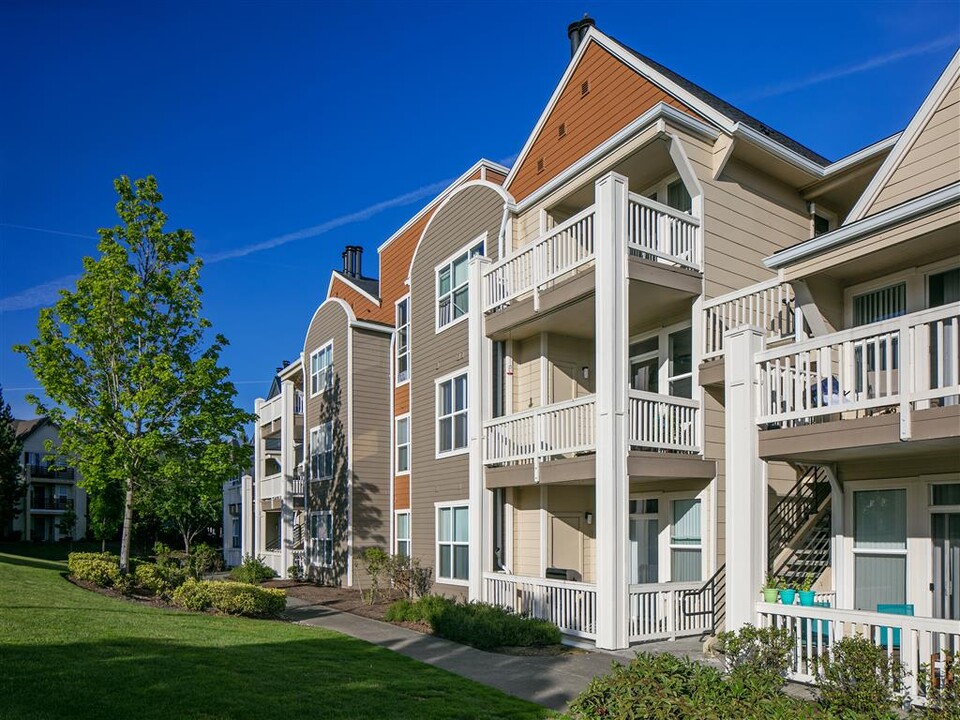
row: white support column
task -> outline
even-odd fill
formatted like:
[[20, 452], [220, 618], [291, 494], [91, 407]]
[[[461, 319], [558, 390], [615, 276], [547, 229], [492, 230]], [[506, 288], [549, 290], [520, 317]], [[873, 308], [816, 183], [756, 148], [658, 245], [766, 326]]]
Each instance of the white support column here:
[[253, 505], [251, 509], [251, 515], [247, 516], [253, 528], [251, 555], [260, 556], [265, 552], [265, 520], [261, 502], [262, 498], [261, 483], [264, 477], [264, 451], [262, 429], [260, 421], [262, 406], [265, 401], [261, 398], [256, 398], [255, 405], [254, 452], [254, 472], [252, 484], [252, 495]]
[[626, 214], [628, 187], [627, 178], [615, 173], [609, 173], [596, 182], [595, 269], [596, 386], [596, 490], [596, 567], [598, 612], [596, 645], [603, 649], [619, 649], [628, 647], [627, 614], [627, 562], [629, 483], [627, 472], [628, 301]]
[[253, 491], [253, 479], [249, 474], [241, 477], [241, 552], [243, 556], [256, 554], [255, 540], [256, 536], [256, 529], [255, 497]]
[[844, 524], [845, 514], [845, 501], [843, 488], [832, 466], [823, 466], [830, 484], [831, 492], [831, 550], [830, 554], [832, 587], [836, 595], [835, 607], [839, 608], [852, 607], [852, 603], [846, 604], [847, 598], [843, 580], [846, 576]]
[[295, 398], [295, 385], [289, 380], [281, 384], [281, 464], [282, 479], [281, 496], [281, 576], [286, 577], [288, 568], [292, 565], [293, 551], [295, 510], [292, 493], [292, 483], [296, 460], [294, 436], [295, 436], [294, 410]]
[[482, 600], [483, 573], [492, 571], [492, 534], [490, 525], [492, 521], [490, 493], [484, 486], [484, 439], [483, 424], [491, 413], [490, 407], [491, 399], [488, 384], [488, 375], [490, 371], [491, 343], [485, 334], [484, 316], [482, 309], [483, 273], [491, 263], [487, 258], [478, 256], [470, 262], [469, 294], [468, 401], [469, 469], [470, 528], [469, 561], [469, 600]]
[[755, 606], [767, 564], [767, 467], [759, 456], [759, 436], [756, 419], [760, 388], [753, 357], [764, 348], [763, 330], [754, 326], [743, 326], [726, 332], [724, 340], [725, 360], [726, 416], [725, 420], [726, 534], [726, 630], [735, 631], [746, 624], [756, 624]]

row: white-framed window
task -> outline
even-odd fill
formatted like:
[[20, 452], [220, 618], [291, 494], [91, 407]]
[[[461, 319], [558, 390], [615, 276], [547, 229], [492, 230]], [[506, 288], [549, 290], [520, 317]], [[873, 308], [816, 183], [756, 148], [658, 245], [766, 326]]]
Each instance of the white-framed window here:
[[474, 257], [485, 253], [485, 235], [476, 240], [443, 263], [435, 268], [437, 297], [436, 326], [437, 332], [461, 319], [466, 317], [469, 310], [469, 261]]
[[310, 354], [310, 393], [312, 397], [331, 388], [333, 381], [333, 340]]
[[406, 557], [411, 557], [411, 539], [410, 512], [407, 510], [396, 512], [396, 538], [395, 555]]
[[396, 356], [396, 385], [409, 381], [409, 296], [397, 301], [395, 318], [396, 334], [395, 352]]
[[679, 175], [675, 173], [655, 185], [649, 187], [641, 194], [647, 198], [668, 206], [681, 212], [692, 213], [692, 199]]
[[437, 548], [436, 571], [438, 580], [456, 584], [466, 584], [469, 578], [469, 506], [465, 500], [451, 503], [438, 503], [436, 507], [436, 526]]
[[409, 473], [410, 469], [409, 463], [410, 459], [410, 441], [409, 414], [396, 418], [395, 443], [396, 441], [395, 467], [396, 474], [402, 474]]
[[660, 578], [659, 565], [659, 539], [660, 533], [659, 510], [659, 500], [655, 498], [630, 499], [629, 516], [630, 584], [658, 583]]
[[702, 540], [701, 501], [697, 499], [678, 499], [671, 502], [670, 556], [671, 568], [671, 580], [676, 582], [697, 581], [702, 580]]
[[310, 479], [315, 480], [333, 478], [333, 421], [328, 421], [310, 430]]
[[878, 605], [887, 604], [900, 605], [906, 603], [907, 561], [907, 493], [905, 488], [860, 489], [853, 492], [853, 505], [854, 603], [855, 609], [878, 612]]
[[692, 329], [690, 323], [681, 323], [651, 333], [647, 333], [636, 338], [630, 343], [630, 367], [631, 389], [680, 397], [691, 398], [693, 394], [693, 374]]
[[437, 418], [436, 441], [436, 457], [467, 451], [468, 436], [467, 421], [468, 404], [467, 389], [467, 372], [464, 370], [436, 381], [436, 414]]
[[241, 548], [241, 520], [238, 516], [231, 519], [232, 537], [232, 548], [237, 549]]
[[310, 535], [312, 550], [312, 561], [315, 566], [328, 568], [333, 566], [333, 528], [331, 511], [319, 511], [310, 513]]

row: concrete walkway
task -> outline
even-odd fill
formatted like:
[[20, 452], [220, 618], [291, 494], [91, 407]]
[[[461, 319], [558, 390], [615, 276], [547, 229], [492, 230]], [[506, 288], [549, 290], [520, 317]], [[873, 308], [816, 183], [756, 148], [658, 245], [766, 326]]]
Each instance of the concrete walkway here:
[[609, 673], [613, 661], [626, 662], [634, 656], [636, 651], [665, 652], [703, 660], [702, 645], [697, 638], [640, 645], [631, 650], [611, 653], [582, 651], [556, 656], [514, 656], [486, 652], [399, 626], [333, 610], [321, 605], [301, 605], [290, 597], [285, 615], [294, 622], [328, 629], [372, 643], [500, 690], [508, 694], [560, 711], [585, 688], [594, 676]]

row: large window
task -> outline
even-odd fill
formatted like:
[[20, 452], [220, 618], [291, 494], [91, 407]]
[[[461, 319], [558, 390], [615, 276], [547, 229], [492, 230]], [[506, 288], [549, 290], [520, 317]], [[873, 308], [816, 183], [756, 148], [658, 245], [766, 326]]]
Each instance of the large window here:
[[332, 341], [310, 354], [310, 391], [311, 397], [332, 387], [333, 375], [333, 344]]
[[906, 303], [906, 282], [893, 285], [855, 296], [853, 300], [853, 322], [856, 327], [901, 316], [907, 312]]
[[659, 583], [659, 501], [655, 499], [630, 500], [629, 540], [630, 544], [630, 583]]
[[238, 549], [241, 547], [241, 519], [238, 517], [231, 518], [232, 549]]
[[437, 382], [437, 456], [467, 449], [467, 373], [463, 373]]
[[854, 601], [855, 609], [877, 611], [878, 604], [902, 604], [906, 602], [907, 547], [906, 542], [906, 491], [902, 489], [883, 489], [854, 492]]
[[399, 384], [409, 379], [409, 296], [396, 304], [396, 383]]
[[396, 514], [396, 555], [406, 557], [411, 557], [411, 552], [410, 511], [403, 511]]
[[328, 479], [333, 477], [333, 445], [332, 420], [310, 430], [310, 461], [311, 479]]
[[643, 194], [650, 199], [659, 202], [682, 212], [690, 213], [692, 209], [692, 199], [681, 179], [674, 176], [675, 179], [664, 181], [655, 186], [649, 188]]
[[439, 580], [467, 581], [469, 577], [469, 506], [465, 505], [437, 506], [437, 576]]
[[436, 272], [437, 304], [437, 330], [444, 328], [460, 318], [466, 315], [469, 309], [469, 292], [468, 283], [470, 259], [478, 255], [484, 255], [484, 241], [482, 240], [469, 247], [447, 262], [437, 267]]
[[655, 393], [663, 393], [678, 397], [691, 398], [693, 391], [692, 328], [688, 325], [684, 327], [676, 326], [664, 329], [655, 334], [640, 339], [630, 344], [630, 359], [631, 389]]
[[409, 455], [410, 447], [409, 424], [409, 416], [405, 416], [396, 419], [396, 474], [409, 473]]
[[332, 511], [311, 512], [310, 519], [310, 535], [312, 548], [313, 564], [320, 567], [333, 567], [333, 534]]
[[697, 499], [673, 500], [670, 543], [671, 565], [671, 580], [676, 581], [700, 581], [702, 572], [701, 504]]

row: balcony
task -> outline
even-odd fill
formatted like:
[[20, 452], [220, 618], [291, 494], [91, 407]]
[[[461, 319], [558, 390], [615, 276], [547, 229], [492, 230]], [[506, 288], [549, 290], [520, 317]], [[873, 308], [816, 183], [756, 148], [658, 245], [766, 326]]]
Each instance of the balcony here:
[[[485, 464], [492, 465], [532, 462], [536, 463], [595, 451], [595, 395], [590, 395], [573, 400], [533, 409], [495, 419], [486, 423]], [[629, 443], [632, 449], [700, 453], [699, 402], [689, 399], [631, 390], [628, 397], [629, 413]]]
[[803, 329], [802, 319], [797, 308], [792, 286], [775, 279], [706, 301], [703, 305], [703, 336], [702, 359], [707, 361], [724, 357], [724, 335], [728, 330], [745, 325], [751, 325], [762, 329], [768, 345], [796, 338], [797, 328]]
[[260, 492], [259, 497], [264, 499], [268, 498], [281, 497], [283, 494], [283, 473], [275, 473], [264, 478], [260, 483]]
[[[539, 309], [539, 294], [561, 279], [573, 275], [580, 269], [592, 264], [595, 254], [595, 232], [597, 205], [592, 205], [496, 263], [483, 276], [483, 310], [488, 314], [532, 293], [535, 309]], [[633, 193], [628, 193], [626, 212], [627, 246], [631, 257], [697, 272], [702, 271], [702, 238], [699, 219]]]
[[29, 464], [25, 469], [31, 478], [42, 479], [65, 480], [75, 481], [75, 472], [73, 468], [58, 468], [45, 464]]
[[[283, 412], [283, 395], [281, 394], [262, 403], [260, 409], [259, 420], [261, 425], [268, 425], [281, 419]], [[304, 393], [299, 389], [295, 391], [294, 400], [294, 416], [302, 416], [304, 408]]]
[[74, 507], [74, 500], [63, 496], [31, 496], [30, 510], [46, 510], [63, 512]]

